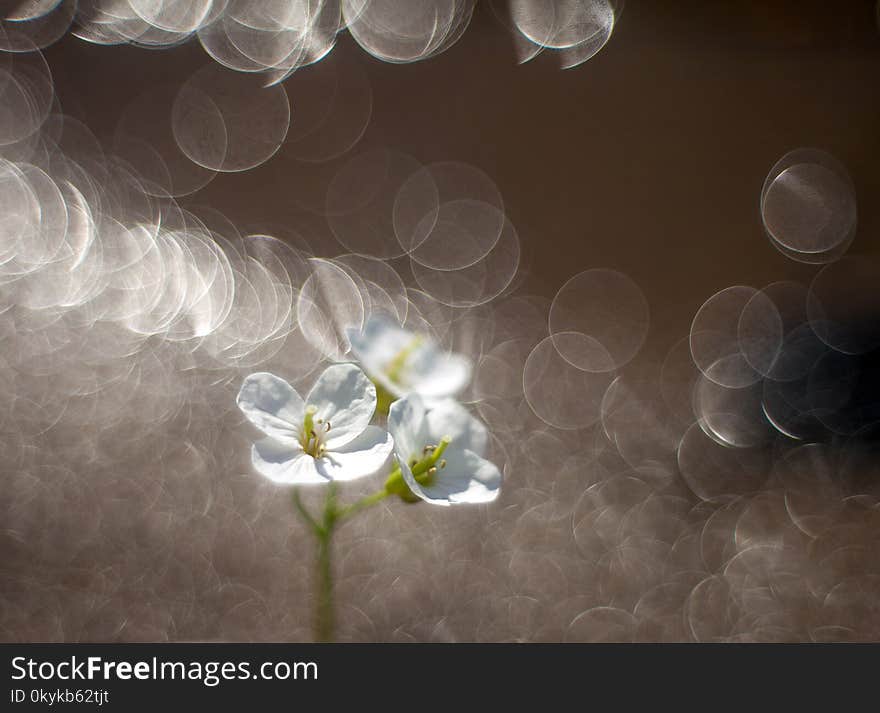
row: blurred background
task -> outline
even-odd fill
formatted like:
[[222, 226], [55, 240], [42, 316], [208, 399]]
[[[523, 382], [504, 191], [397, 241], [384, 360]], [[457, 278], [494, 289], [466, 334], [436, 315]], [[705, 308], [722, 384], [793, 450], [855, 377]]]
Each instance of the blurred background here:
[[[443, 509], [387, 501], [344, 527], [336, 541], [340, 641], [875, 641], [880, 635], [880, 517], [877, 448], [880, 427], [877, 212], [880, 39], [874, 2], [546, 3], [556, 11], [520, 2], [453, 3], [457, 28], [431, 52], [389, 60], [383, 22], [401, 12], [392, 1], [347, 3], [352, 30], [332, 31], [320, 60], [239, 73], [217, 61], [233, 55], [211, 29], [235, 13], [239, 25], [266, 33], [241, 3], [205, 4], [206, 21], [161, 40], [125, 32], [98, 43], [96, 27], [128, 27], [125, 13], [93, 1], [72, 9], [56, 41], [6, 43], [2, 197], [7, 235], [1, 254], [0, 467], [6, 485], [0, 493], [0, 637], [7, 641], [310, 640], [313, 542], [293, 514], [288, 491], [261, 479], [249, 466], [253, 432], [233, 404], [243, 375], [270, 370], [307, 389], [322, 365], [346, 355], [334, 327], [357, 324], [391, 304], [394, 317], [474, 361], [474, 379], [461, 399], [488, 425], [504, 482], [492, 505]], [[507, 220], [489, 239], [439, 237], [431, 257], [401, 242], [398, 218], [414, 175], [432, 176], [443, 200], [467, 198]], [[57, 257], [77, 218], [103, 256], [59, 296], [74, 268]], [[45, 238], [57, 192], [66, 208], [66, 238]], [[157, 16], [175, 3], [131, 2], [136, 23]], [[588, 4], [592, 24], [561, 48], [558, 41]], [[24, 180], [42, 210], [20, 218]], [[480, 276], [460, 255], [476, 242]], [[8, 88], [15, 79], [30, 93], [16, 105]], [[28, 254], [24, 223], [44, 241]], [[346, 486], [346, 498], [375, 489], [374, 482]], [[95, 251], [73, 245], [76, 270]], [[176, 236], [153, 264], [164, 230]], [[182, 244], [187, 267], [168, 267]], [[269, 42], [256, 36], [250, 62]], [[319, 307], [304, 317], [303, 294]]]

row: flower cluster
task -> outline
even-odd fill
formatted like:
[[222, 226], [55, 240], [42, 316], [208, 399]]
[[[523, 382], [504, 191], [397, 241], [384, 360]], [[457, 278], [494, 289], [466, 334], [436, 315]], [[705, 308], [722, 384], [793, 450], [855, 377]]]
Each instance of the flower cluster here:
[[[323, 372], [304, 399], [282, 378], [262, 371], [245, 378], [237, 399], [240, 410], [266, 436], [252, 446], [252, 463], [257, 471], [278, 484], [303, 485], [352, 480], [373, 475], [388, 466], [390, 470], [381, 495], [396, 495], [408, 502], [423, 501], [438, 505], [491, 502], [499, 493], [501, 477], [498, 467], [485, 458], [489, 436], [484, 426], [453, 398], [469, 383], [472, 367], [466, 356], [444, 352], [432, 339], [412, 333], [381, 317], [368, 319], [363, 331], [348, 333], [353, 352], [363, 368], [351, 362], [332, 365]], [[376, 413], [387, 413], [387, 430], [371, 423]]]

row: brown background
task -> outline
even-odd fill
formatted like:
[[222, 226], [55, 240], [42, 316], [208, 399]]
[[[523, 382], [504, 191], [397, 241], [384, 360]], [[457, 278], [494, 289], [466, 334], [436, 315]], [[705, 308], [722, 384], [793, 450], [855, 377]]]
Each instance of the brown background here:
[[[367, 71], [373, 90], [373, 115], [362, 146], [382, 144], [410, 153], [422, 161], [460, 159], [484, 169], [497, 183], [522, 240], [527, 290], [551, 297], [568, 276], [592, 267], [606, 266], [625, 271], [641, 285], [651, 306], [653, 327], [646, 352], [663, 351], [686, 333], [693, 314], [712, 293], [732, 284], [762, 285], [785, 277], [808, 281], [817, 268], [792, 262], [773, 249], [763, 235], [758, 213], [759, 194], [767, 171], [786, 151], [803, 146], [820, 147], [836, 155], [852, 174], [859, 200], [859, 230], [850, 252], [876, 252], [878, 221], [874, 198], [880, 187], [878, 156], [880, 45], [873, 3], [865, 0], [813, 2], [629, 2], [608, 45], [587, 64], [562, 72], [550, 52], [523, 66], [516, 65], [509, 34], [482, 2], [461, 41], [439, 57], [409, 65], [389, 65], [370, 57], [345, 33], [325, 62], [359, 62]], [[79, 116], [100, 136], [109, 137], [123, 107], [145, 87], [156, 81], [181, 81], [209, 59], [196, 41], [168, 50], [92, 46], [69, 36], [46, 51], [64, 110]], [[308, 180], [309, 168], [278, 157], [246, 173], [221, 175], [191, 200], [220, 208], [238, 223], [294, 224], [305, 219], [290, 198], [297, 181]], [[286, 85], [296, 122], [296, 75]]]
[[[757, 203], [766, 172], [786, 151], [805, 146], [825, 148], [850, 169], [858, 194], [860, 227], [850, 252], [876, 252], [880, 43], [873, 2], [629, 2], [609, 45], [584, 66], [561, 72], [551, 54], [517, 67], [507, 31], [481, 3], [461, 41], [443, 55], [415, 65], [388, 65], [371, 58], [344, 33], [325, 63], [359, 63], [372, 81], [374, 110], [362, 146], [385, 144], [427, 161], [457, 159], [481, 167], [497, 182], [524, 246], [524, 289], [551, 297], [568, 277], [587, 268], [609, 266], [631, 275], [645, 290], [653, 314], [646, 363], [686, 334], [695, 311], [711, 294], [730, 285], [810, 278], [817, 269], [787, 260], [770, 245], [761, 228]], [[487, 509], [379, 506], [345, 528], [336, 544], [341, 640], [737, 640], [878, 639], [877, 499], [832, 497], [818, 509], [836, 523], [815, 539], [795, 528], [780, 487], [751, 494], [731, 508], [696, 502], [671, 464], [634, 479], [600, 427], [585, 432], [539, 429], [519, 396], [501, 400], [503, 418], [519, 419], [500, 434], [512, 444], [500, 499]], [[194, 369], [190, 345], [162, 341], [134, 354], [111, 326], [98, 323], [88, 335], [60, 320], [42, 328], [29, 312], [7, 310], [0, 336], [15, 346], [0, 377], [10, 418], [0, 446], [8, 480], [2, 496], [0, 638], [11, 640], [308, 640], [312, 607], [312, 543], [277, 487], [254, 474], [248, 456], [255, 432], [232, 406], [241, 375]], [[182, 81], [209, 59], [195, 40], [168, 51], [94, 46], [69, 36], [46, 51], [63, 107], [108, 140], [128, 102], [158, 81]], [[189, 201], [216, 206], [239, 224], [314, 225], [293, 199], [322, 170], [278, 157], [249, 172], [221, 176]], [[675, 443], [639, 399], [625, 397], [626, 440], [671, 461]], [[773, 600], [757, 596], [743, 568], [760, 564]], [[595, 522], [600, 512], [613, 524], [627, 512], [626, 546]], [[296, 115], [298, 85], [307, 70], [285, 83]], [[637, 624], [630, 614], [645, 595], [650, 605]], [[754, 536], [738, 542], [740, 522]], [[705, 478], [720, 472], [706, 458]], [[745, 554], [727, 571], [731, 554]], [[327, 243], [325, 255], [345, 251]]]

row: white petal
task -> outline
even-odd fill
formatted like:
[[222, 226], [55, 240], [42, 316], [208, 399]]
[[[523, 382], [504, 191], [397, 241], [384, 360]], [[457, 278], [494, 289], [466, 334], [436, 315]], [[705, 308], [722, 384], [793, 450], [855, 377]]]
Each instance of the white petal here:
[[444, 352], [436, 348], [432, 348], [419, 351], [408, 370], [407, 374], [412, 390], [417, 391], [425, 397], [444, 397], [454, 395], [466, 386], [470, 381], [472, 370], [472, 362], [465, 356], [460, 354]]
[[395, 452], [399, 460], [407, 461], [414, 456], [419, 457], [429, 440], [425, 415], [425, 408], [422, 400], [418, 394], [412, 393], [392, 403], [389, 412], [387, 422], [388, 429], [393, 437]]
[[393, 449], [393, 440], [390, 434], [377, 426], [369, 426], [362, 434], [340, 448], [329, 452], [322, 458], [316, 461], [318, 472], [331, 480], [346, 481], [373, 475], [386, 465]]
[[237, 398], [237, 403], [240, 409], [251, 422], [267, 435], [282, 439], [295, 438], [303, 419], [304, 405], [302, 399], [288, 382], [270, 373], [260, 372], [247, 376], [242, 385]]
[[398, 465], [404, 480], [412, 493], [421, 499], [432, 504], [449, 507], [450, 503], [448, 498], [434, 498], [426, 494], [421, 485], [416, 480], [406, 462], [402, 459], [398, 458]]
[[414, 479], [408, 469], [402, 470], [405, 480], [415, 494], [427, 502], [438, 505], [487, 503], [496, 499], [500, 491], [501, 475], [498, 467], [469, 450], [451, 452], [447, 460], [447, 467], [439, 471], [435, 482], [430, 485], [419, 485]]
[[276, 483], [292, 485], [317, 484], [325, 483], [329, 480], [318, 472], [314, 458], [304, 453], [298, 442], [293, 445], [280, 442], [272, 438], [265, 438], [253, 444], [252, 455], [252, 463], [258, 472]]
[[375, 387], [360, 368], [353, 364], [337, 364], [327, 368], [318, 379], [306, 399], [306, 404], [317, 407], [316, 418], [320, 418], [331, 424], [331, 429], [325, 440], [328, 449], [333, 450], [351, 441], [364, 431], [374, 414], [377, 400]]
[[362, 332], [351, 328], [347, 332], [352, 351], [370, 374], [375, 375], [383, 371], [392, 360], [416, 338], [414, 334], [405, 330], [392, 320], [380, 315], [373, 315], [367, 320]]
[[478, 455], [485, 453], [488, 440], [488, 435], [485, 426], [460, 404], [451, 399], [446, 399], [434, 405], [427, 414], [428, 435], [432, 443], [436, 443], [444, 436], [449, 436], [457, 450], [469, 449]]
[[[501, 477], [500, 471], [496, 465], [471, 451], [465, 450], [463, 454], [465, 472], [469, 473], [470, 477], [467, 487], [463, 490], [456, 488], [446, 488], [451, 502], [456, 503], [484, 503], [494, 501], [500, 493]], [[441, 489], [445, 487], [445, 479], [439, 478], [437, 484]]]

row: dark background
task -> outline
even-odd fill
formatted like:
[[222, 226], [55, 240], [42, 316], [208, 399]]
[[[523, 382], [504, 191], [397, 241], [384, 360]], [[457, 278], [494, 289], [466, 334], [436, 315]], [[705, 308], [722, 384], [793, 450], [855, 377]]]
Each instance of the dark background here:
[[[758, 212], [760, 190], [768, 170], [788, 150], [809, 145], [834, 153], [851, 173], [858, 195], [859, 228], [850, 253], [876, 252], [879, 216], [873, 199], [880, 187], [878, 144], [880, 49], [874, 3], [863, 0], [828, 2], [631, 2], [624, 9], [609, 44], [586, 64], [563, 72], [550, 52], [518, 67], [509, 34], [486, 3], [479, 3], [463, 39], [442, 55], [410, 65], [385, 64], [368, 55], [344, 32], [325, 62], [358, 63], [366, 70], [373, 88], [373, 116], [359, 148], [381, 144], [408, 152], [421, 161], [458, 160], [477, 165], [496, 181], [522, 242], [524, 289], [551, 298], [569, 276], [592, 267], [611, 267], [627, 273], [643, 288], [652, 310], [652, 328], [644, 355], [662, 354], [687, 331], [693, 314], [712, 293], [736, 283], [761, 287], [781, 278], [808, 281], [818, 268], [795, 263], [777, 252], [764, 236]], [[45, 51], [64, 110], [81, 118], [100, 137], [110, 137], [122, 109], [145, 87], [160, 81], [182, 82], [197, 68], [212, 61], [195, 40], [168, 50], [93, 46], [70, 35]], [[317, 218], [303, 215], [290, 196], [315, 168], [276, 156], [261, 167], [239, 174], [222, 174], [188, 201], [219, 207], [238, 224], [292, 224]], [[285, 83], [296, 124], [298, 76]]]

